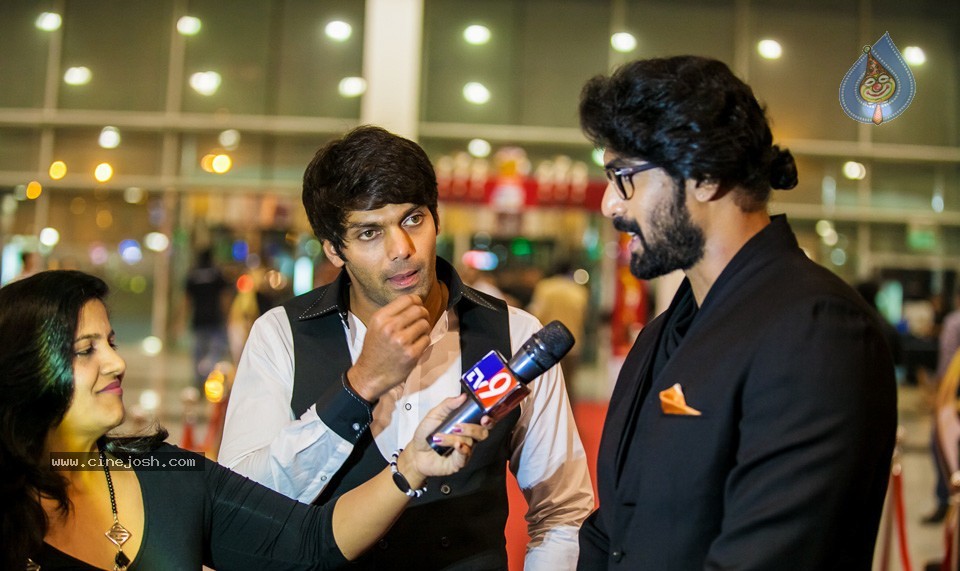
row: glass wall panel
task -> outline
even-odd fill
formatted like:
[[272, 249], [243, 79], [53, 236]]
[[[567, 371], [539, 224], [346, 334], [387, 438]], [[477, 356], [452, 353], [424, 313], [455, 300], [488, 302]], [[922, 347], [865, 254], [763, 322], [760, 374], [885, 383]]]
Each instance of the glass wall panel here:
[[60, 81], [60, 108], [72, 109], [158, 111], [163, 109], [165, 100], [172, 8], [170, 3], [151, 0], [103, 0], [95, 2], [67, 2], [63, 22], [63, 54], [60, 76], [70, 67], [81, 66], [89, 68], [92, 78], [86, 85], [69, 85]]
[[[838, 99], [839, 87], [845, 73], [861, 54], [858, 34], [857, 3], [847, 2], [809, 4], [771, 0], [752, 2], [749, 38], [749, 82], [761, 103], [765, 102], [776, 139], [807, 139], [856, 140], [858, 124], [844, 113]], [[758, 52], [758, 43], [764, 39], [776, 40], [783, 47], [780, 59], [763, 59]]]
[[0, 132], [0, 171], [11, 171], [20, 172], [36, 170], [39, 150], [40, 131], [35, 129], [3, 128]]
[[98, 185], [93, 176], [95, 168], [101, 163], [106, 162], [112, 166], [115, 179], [133, 175], [139, 176], [160, 175], [160, 167], [162, 143], [160, 133], [120, 130], [121, 144], [113, 149], [102, 149], [98, 143], [100, 129], [63, 129], [56, 130], [53, 159], [66, 162], [68, 180], [77, 180], [73, 177], [82, 177], [76, 184]]
[[927, 58], [923, 64], [910, 67], [917, 84], [916, 95], [910, 107], [898, 118], [871, 131], [874, 142], [957, 146], [960, 142], [960, 33], [960, 2], [937, 2], [928, 0], [906, 3], [887, 0], [874, 0], [871, 43], [888, 31], [901, 53], [909, 46], [920, 47]]
[[[428, 121], [530, 125], [573, 126], [578, 125], [577, 110], [580, 88], [589, 77], [605, 71], [608, 65], [609, 27], [609, 8], [606, 4], [585, 0], [564, 1], [563, 10], [556, 9], [556, 3], [545, 0], [497, 0], [480, 3], [468, 0], [426, 0], [424, 19], [423, 118]], [[481, 83], [490, 92], [490, 101], [484, 104], [469, 103], [464, 97], [464, 86], [471, 82]], [[489, 42], [479, 45], [470, 44], [464, 38], [464, 32], [469, 25], [484, 25], [490, 32]]]
[[[343, 97], [337, 87], [345, 77], [362, 77], [362, 56], [364, 16], [364, 3], [353, 0], [342, 0], [319, 2], [315, 0], [290, 0], [282, 4], [282, 32], [272, 40], [280, 44], [279, 65], [276, 79], [277, 101], [276, 109], [270, 111], [282, 115], [358, 118], [360, 114], [360, 97]], [[337, 42], [325, 33], [325, 26], [334, 21], [344, 22], [352, 28], [349, 37]]]
[[704, 2], [654, 0], [635, 0], [627, 3], [626, 28], [636, 36], [638, 44], [636, 50], [618, 57], [621, 62], [639, 58], [664, 57], [679, 55], [699, 55], [721, 60], [732, 66], [734, 55], [734, 4], [732, 0], [715, 0]]
[[[280, 51], [281, 42], [274, 40], [273, 30], [279, 30], [283, 16], [282, 4], [265, 0], [250, 0], [242, 2], [225, 2], [214, 0], [192, 0], [189, 5], [189, 14], [201, 19], [202, 25], [200, 33], [187, 39], [183, 84], [182, 110], [190, 112], [217, 113], [266, 114], [275, 112], [277, 104], [275, 88], [279, 71]], [[219, 87], [211, 95], [203, 95], [189, 85], [194, 74], [209, 72], [219, 74], [220, 80]]]
[[49, 32], [38, 29], [35, 24], [39, 15], [48, 8], [46, 3], [29, 0], [4, 0], [0, 5], [0, 20], [3, 24], [0, 43], [0, 78], [4, 79], [5, 88], [0, 90], [0, 107], [27, 107], [38, 108], [43, 106], [43, 102], [47, 55], [49, 51], [50, 34], [58, 32]]

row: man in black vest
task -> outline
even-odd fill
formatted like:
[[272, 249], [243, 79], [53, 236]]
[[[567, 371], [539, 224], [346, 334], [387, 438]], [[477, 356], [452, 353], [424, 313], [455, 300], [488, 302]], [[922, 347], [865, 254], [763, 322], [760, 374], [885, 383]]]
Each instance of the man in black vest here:
[[[308, 218], [329, 260], [343, 270], [334, 282], [295, 298], [261, 317], [254, 325], [240, 362], [229, 404], [219, 461], [282, 493], [305, 502], [328, 502], [380, 472], [435, 402], [460, 393], [460, 374], [494, 348], [508, 357], [541, 326], [533, 316], [464, 285], [450, 264], [436, 257], [437, 187], [433, 167], [419, 145], [375, 127], [360, 127], [320, 149], [304, 174], [303, 201]], [[431, 481], [387, 535], [360, 562], [360, 568], [488, 570], [506, 568], [504, 525], [507, 517], [506, 466], [510, 466], [528, 502], [529, 542], [525, 568], [536, 570], [572, 569], [576, 565], [578, 528], [595, 504], [583, 449], [575, 427], [559, 366], [532, 382], [532, 392], [519, 407], [494, 427], [488, 440], [475, 447], [470, 464], [457, 475]]]
[[766, 206], [772, 189], [789, 189], [797, 184], [796, 166], [790, 152], [775, 146], [764, 112], [750, 89], [719, 61], [694, 56], [634, 61], [607, 77], [593, 78], [582, 91], [580, 113], [583, 130], [603, 150], [609, 180], [601, 207], [617, 229], [630, 235], [631, 273], [646, 280], [680, 269], [686, 276], [668, 309], [643, 329], [621, 368], [605, 422], [598, 459], [599, 510], [590, 516], [581, 531], [580, 569], [723, 569], [780, 570], [869, 569], [888, 478], [897, 419], [894, 367], [877, 315], [849, 285], [805, 256], [784, 216], [769, 216]]

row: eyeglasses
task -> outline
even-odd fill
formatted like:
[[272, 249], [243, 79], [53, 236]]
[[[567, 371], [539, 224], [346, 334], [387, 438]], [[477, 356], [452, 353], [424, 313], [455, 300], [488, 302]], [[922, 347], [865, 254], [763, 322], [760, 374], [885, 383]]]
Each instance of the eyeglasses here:
[[[632, 182], [632, 177], [636, 174], [659, 167], [655, 164], [650, 162], [639, 165], [634, 165], [618, 167], [608, 167], [604, 169], [608, 180], [614, 183], [620, 197], [624, 200], [630, 200], [633, 194], [634, 188]], [[629, 182], [629, 191], [625, 181]]]

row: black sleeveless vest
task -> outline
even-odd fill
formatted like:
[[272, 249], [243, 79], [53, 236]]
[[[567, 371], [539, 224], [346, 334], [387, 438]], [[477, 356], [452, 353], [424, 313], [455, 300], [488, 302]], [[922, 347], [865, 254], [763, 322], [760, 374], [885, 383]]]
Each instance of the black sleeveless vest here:
[[[519, 416], [519, 409], [515, 409], [495, 426], [487, 440], [477, 445], [467, 466], [455, 475], [428, 479], [428, 490], [422, 497], [411, 500], [409, 506], [389, 532], [350, 568], [359, 569], [437, 569], [482, 571], [507, 568], [504, 529], [508, 513], [505, 470], [510, 454], [509, 439]], [[348, 278], [345, 271], [334, 282], [288, 301], [284, 305], [293, 333], [295, 368], [291, 408], [298, 418], [326, 392], [341, 384], [341, 376], [352, 364], [344, 330], [348, 306]], [[511, 352], [508, 313], [503, 301], [465, 286], [449, 263], [437, 258], [437, 277], [449, 287], [449, 308], [456, 310], [459, 320], [462, 370], [477, 362], [493, 348], [509, 359]], [[326, 503], [370, 479], [388, 465], [367, 428], [359, 435], [351, 455], [314, 503]]]

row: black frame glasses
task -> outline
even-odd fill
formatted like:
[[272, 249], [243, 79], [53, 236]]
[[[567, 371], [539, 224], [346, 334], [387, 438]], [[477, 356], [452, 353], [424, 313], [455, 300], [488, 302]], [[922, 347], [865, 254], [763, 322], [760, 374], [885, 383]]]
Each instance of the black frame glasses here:
[[[640, 165], [635, 165], [611, 167], [605, 167], [605, 172], [608, 180], [614, 183], [620, 197], [624, 200], [630, 200], [633, 194], [634, 188], [632, 182], [632, 177], [636, 174], [659, 167], [653, 163], [645, 163]], [[629, 178], [630, 190], [628, 191], [624, 180]]]

